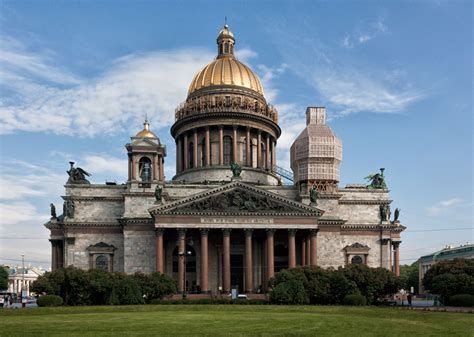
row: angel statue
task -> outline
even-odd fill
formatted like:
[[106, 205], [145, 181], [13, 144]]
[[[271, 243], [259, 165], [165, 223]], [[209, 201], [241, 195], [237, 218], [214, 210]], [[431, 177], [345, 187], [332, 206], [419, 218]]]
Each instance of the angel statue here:
[[157, 185], [155, 189], [154, 195], [156, 200], [156, 202], [161, 202], [162, 200], [162, 194], [163, 190], [162, 186], [158, 185]]
[[394, 212], [394, 222], [398, 222], [399, 220], [400, 213], [401, 209], [397, 208], [396, 208]]
[[230, 164], [233, 176], [234, 177], [240, 177], [240, 176], [242, 169], [237, 163], [234, 162]]
[[319, 194], [317, 189], [316, 186], [313, 185], [310, 189], [310, 201], [312, 205], [317, 205], [317, 201], [318, 197]]
[[67, 182], [67, 184], [90, 184], [90, 183], [86, 178], [86, 176], [90, 176], [92, 175], [79, 167], [75, 168], [74, 166], [74, 162], [70, 161], [70, 170], [67, 171], [69, 178]]
[[50, 203], [51, 219], [55, 219], [57, 218], [56, 209], [55, 205], [52, 203]]
[[367, 186], [368, 189], [387, 189], [387, 188], [384, 177], [384, 168], [380, 168], [380, 173], [373, 174], [363, 178], [371, 182]]

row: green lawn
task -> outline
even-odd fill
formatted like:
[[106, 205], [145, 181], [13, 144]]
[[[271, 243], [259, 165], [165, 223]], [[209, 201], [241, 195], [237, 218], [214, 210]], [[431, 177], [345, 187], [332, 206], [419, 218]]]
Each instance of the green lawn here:
[[282, 306], [260, 305], [143, 305], [137, 306], [72, 307], [4, 310], [0, 310], [0, 336], [144, 336], [162, 336], [223, 335], [274, 336], [280, 335], [307, 336], [348, 336], [355, 337], [378, 336], [474, 336], [474, 316], [470, 314], [401, 310], [394, 308], [323, 306]]

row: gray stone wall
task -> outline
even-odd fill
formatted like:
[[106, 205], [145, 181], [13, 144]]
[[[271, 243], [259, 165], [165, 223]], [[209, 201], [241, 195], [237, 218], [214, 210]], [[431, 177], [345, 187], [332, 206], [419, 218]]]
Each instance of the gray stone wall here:
[[156, 250], [155, 252], [156, 238], [154, 230], [147, 231], [143, 230], [130, 230], [124, 229], [123, 239], [124, 251], [124, 273], [136, 273], [134, 272], [150, 273], [156, 271]]

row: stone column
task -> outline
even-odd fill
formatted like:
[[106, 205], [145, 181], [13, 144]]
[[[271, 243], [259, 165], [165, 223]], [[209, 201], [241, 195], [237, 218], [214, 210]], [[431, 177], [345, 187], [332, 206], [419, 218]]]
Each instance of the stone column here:
[[209, 292], [208, 279], [209, 270], [208, 269], [208, 237], [209, 229], [205, 228], [204, 228], [200, 230], [201, 234], [201, 292], [205, 293]]
[[252, 165], [251, 151], [251, 144], [250, 131], [250, 127], [247, 127], [246, 132], [246, 163], [242, 163], [245, 165], [249, 167], [253, 166]]
[[159, 180], [163, 182], [164, 182], [165, 178], [164, 177], [164, 161], [163, 157], [160, 157], [160, 162], [159, 173], [160, 177]]
[[268, 133], [267, 133], [265, 138], [266, 142], [266, 161], [264, 165], [265, 165], [265, 169], [269, 170], [270, 168], [270, 137]]
[[252, 244], [253, 244], [252, 239], [253, 229], [244, 229], [245, 235], [245, 292], [248, 293], [252, 293], [253, 291], [253, 267]]
[[158, 155], [154, 155], [153, 158], [153, 180], [158, 181], [159, 179], [159, 172]]
[[164, 230], [162, 228], [158, 228], [155, 230], [156, 238], [156, 271], [160, 273], [164, 273], [164, 269], [163, 250], [163, 235]]
[[189, 167], [189, 159], [188, 140], [188, 135], [186, 134], [184, 134], [184, 150], [183, 148], [184, 156], [184, 170], [188, 169]]
[[177, 164], [177, 172], [181, 172], [183, 167], [182, 164], [182, 143], [181, 136], [178, 136], [177, 145], [177, 151], [176, 156], [177, 156], [176, 160]]
[[272, 152], [271, 150], [272, 158], [272, 162], [271, 160], [272, 166], [272, 170], [273, 168], [276, 164], [276, 140], [273, 138], [271, 142], [272, 146]]
[[178, 232], [178, 243], [179, 241], [178, 248], [179, 246], [178, 253], [179, 254], [178, 261], [178, 292], [182, 293], [185, 289], [185, 283], [184, 279], [185, 271], [185, 265], [186, 243], [186, 229], [179, 229]]
[[209, 127], [206, 127], [205, 132], [205, 145], [206, 149], [205, 164], [206, 166], [210, 166], [211, 165], [210, 158], [210, 131]]
[[136, 173], [136, 167], [135, 156], [132, 155], [131, 161], [132, 169], [132, 180], [137, 180]]
[[316, 229], [312, 229], [310, 232], [311, 250], [310, 248], [311, 262], [311, 266], [316, 266], [317, 264], [317, 234], [318, 230]]
[[130, 154], [128, 156], [128, 180], [131, 181], [132, 179], [132, 162]]
[[267, 280], [269, 280], [273, 277], [274, 277], [275, 272], [274, 271], [274, 236], [275, 230], [273, 229], [268, 229], [266, 230], [267, 234], [267, 265], [268, 269]]
[[219, 165], [223, 165], [224, 164], [223, 147], [223, 126], [219, 126]]
[[238, 161], [238, 155], [237, 138], [237, 126], [233, 126], [233, 162], [237, 163]]
[[257, 168], [261, 168], [262, 167], [261, 158], [261, 130], [258, 130], [257, 141]]
[[54, 271], [57, 269], [57, 245], [55, 241], [53, 240], [49, 240], [51, 243], [51, 259], [52, 261], [51, 266], [51, 270]]
[[301, 264], [302, 266], [306, 266], [306, 239], [303, 235], [301, 242]]
[[193, 136], [193, 147], [194, 145], [193, 153], [194, 167], [198, 167], [200, 166], [198, 160], [198, 142], [197, 131], [198, 130], [194, 129]]
[[288, 232], [288, 268], [295, 268], [296, 266], [296, 252], [295, 241], [296, 229], [289, 229]]
[[400, 261], [399, 246], [401, 242], [402, 241], [392, 241], [393, 249], [394, 249], [393, 254], [394, 266], [394, 270], [395, 276], [399, 277], [400, 275]]
[[306, 237], [306, 265], [309, 266], [311, 265], [311, 244], [310, 235], [307, 234]]
[[230, 253], [230, 237], [231, 229], [223, 229], [223, 292], [225, 293], [229, 293], [231, 288], [231, 276]]

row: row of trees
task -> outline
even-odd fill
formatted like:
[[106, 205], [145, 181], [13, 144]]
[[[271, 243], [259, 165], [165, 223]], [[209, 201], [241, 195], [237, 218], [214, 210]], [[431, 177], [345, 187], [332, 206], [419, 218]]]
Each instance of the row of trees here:
[[2, 266], [0, 266], [0, 290], [6, 290], [8, 287], [8, 270], [6, 267]]
[[175, 281], [166, 275], [158, 273], [154, 273], [147, 275], [139, 273], [131, 275], [120, 273], [111, 273], [96, 269], [86, 271], [71, 266], [59, 269], [53, 272], [48, 272], [38, 278], [32, 285], [31, 290], [38, 294], [57, 295], [63, 298], [64, 304], [73, 306], [80, 305], [103, 305], [136, 304], [149, 303], [153, 301], [175, 293], [176, 289]]
[[368, 304], [373, 304], [385, 297], [396, 293], [400, 287], [399, 279], [391, 272], [383, 268], [370, 268], [364, 265], [351, 265], [344, 268], [332, 269], [325, 269], [318, 267], [298, 267], [293, 269], [283, 270], [270, 280], [270, 284], [273, 289], [270, 294], [270, 298], [273, 303], [298, 304], [341, 304], [346, 296], [355, 294], [362, 295], [366, 299]]

